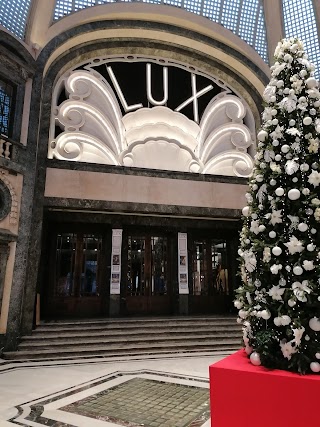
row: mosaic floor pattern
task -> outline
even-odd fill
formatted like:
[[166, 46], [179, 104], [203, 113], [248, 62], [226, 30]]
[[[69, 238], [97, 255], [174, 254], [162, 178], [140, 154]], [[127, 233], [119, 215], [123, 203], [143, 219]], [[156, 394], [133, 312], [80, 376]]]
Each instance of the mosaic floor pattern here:
[[112, 422], [126, 426], [175, 427], [186, 427], [198, 424], [201, 421], [208, 418], [209, 398], [209, 394], [207, 389], [140, 378], [133, 378], [120, 385], [114, 387], [62, 408], [60, 409], [70, 412]]
[[137, 427], [204, 427], [210, 417], [208, 381], [206, 379], [153, 371], [142, 371], [138, 372], [114, 372], [108, 375], [46, 397], [17, 406], [18, 414], [9, 421], [20, 426], [82, 427], [110, 427], [114, 426]]

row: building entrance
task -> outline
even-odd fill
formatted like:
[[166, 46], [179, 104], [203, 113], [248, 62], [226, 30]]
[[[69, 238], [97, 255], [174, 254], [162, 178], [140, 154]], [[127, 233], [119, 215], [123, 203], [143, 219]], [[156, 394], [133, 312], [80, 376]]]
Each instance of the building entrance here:
[[171, 253], [171, 239], [166, 236], [157, 236], [148, 234], [140, 235], [136, 235], [132, 234], [127, 236], [127, 243], [126, 278], [125, 299], [126, 305], [125, 309], [128, 314], [167, 314], [171, 313], [173, 309], [172, 298], [172, 269], [170, 253]]
[[79, 232], [75, 233], [55, 233], [51, 241], [50, 271], [49, 282], [43, 300], [45, 317], [91, 317], [103, 314], [104, 306], [102, 299], [104, 293], [101, 286], [102, 280], [102, 236], [98, 234], [93, 234]]

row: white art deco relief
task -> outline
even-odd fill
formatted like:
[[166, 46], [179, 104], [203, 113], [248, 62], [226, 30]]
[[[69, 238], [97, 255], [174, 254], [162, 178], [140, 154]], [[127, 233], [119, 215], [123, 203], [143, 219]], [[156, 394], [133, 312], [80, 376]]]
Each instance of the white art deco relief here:
[[[241, 99], [225, 91], [214, 97], [207, 106], [203, 113], [199, 124], [177, 111], [172, 110], [163, 105], [159, 105], [148, 108], [143, 107], [123, 115], [113, 89], [107, 81], [94, 69], [72, 71], [63, 81], [68, 99], [59, 105], [55, 104], [52, 109], [51, 136], [48, 153], [48, 157], [64, 160], [176, 171], [246, 177], [251, 174], [253, 166], [253, 129], [249, 129], [243, 122], [248, 111]], [[57, 124], [63, 131], [55, 139], [54, 130]]]

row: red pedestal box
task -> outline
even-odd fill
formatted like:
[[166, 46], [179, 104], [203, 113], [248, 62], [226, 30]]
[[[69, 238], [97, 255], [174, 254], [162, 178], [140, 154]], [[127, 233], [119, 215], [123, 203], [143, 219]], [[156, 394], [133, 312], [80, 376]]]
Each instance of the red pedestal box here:
[[269, 370], [260, 366], [252, 366], [244, 350], [241, 350], [209, 367], [210, 381], [211, 427], [320, 427], [320, 374], [301, 375], [279, 370]]

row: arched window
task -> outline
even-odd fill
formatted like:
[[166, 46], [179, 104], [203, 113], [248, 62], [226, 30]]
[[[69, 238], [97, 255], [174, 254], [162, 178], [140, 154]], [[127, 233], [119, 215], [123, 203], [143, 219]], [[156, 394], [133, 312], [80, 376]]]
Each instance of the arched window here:
[[308, 54], [311, 61], [315, 64], [317, 77], [319, 78], [320, 68], [320, 59], [318, 55], [320, 48], [314, 9], [312, 0], [304, 0], [302, 3], [301, 0], [283, 0], [283, 10], [285, 34], [286, 37], [297, 37], [303, 41], [305, 49]]
[[[263, 7], [262, 0], [134, 0], [146, 3], [163, 4], [179, 7], [193, 13], [209, 18], [209, 19], [222, 25], [240, 37], [256, 50], [266, 63], [268, 62], [266, 32]], [[58, 20], [62, 17], [82, 9], [101, 4], [114, 3], [114, 0], [57, 0], [54, 15], [54, 20]], [[131, 1], [133, 0], [115, 0], [118, 1]]]
[[2, 0], [0, 3], [0, 24], [10, 31], [18, 37], [22, 39], [24, 38], [27, 20], [30, 8], [31, 0], [16, 0], [6, 1]]

